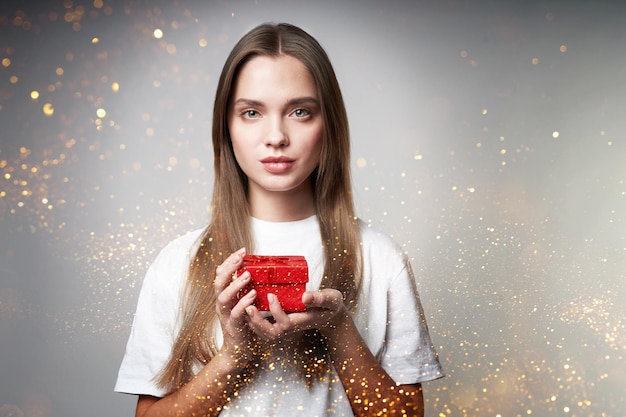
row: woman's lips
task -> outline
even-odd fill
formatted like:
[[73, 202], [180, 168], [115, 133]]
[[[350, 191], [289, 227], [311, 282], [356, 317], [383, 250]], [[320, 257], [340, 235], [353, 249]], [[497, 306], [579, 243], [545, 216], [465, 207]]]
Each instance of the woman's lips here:
[[289, 170], [293, 165], [295, 161], [289, 158], [283, 157], [268, 157], [261, 160], [265, 170], [271, 173], [280, 174], [278, 173], [283, 173]]

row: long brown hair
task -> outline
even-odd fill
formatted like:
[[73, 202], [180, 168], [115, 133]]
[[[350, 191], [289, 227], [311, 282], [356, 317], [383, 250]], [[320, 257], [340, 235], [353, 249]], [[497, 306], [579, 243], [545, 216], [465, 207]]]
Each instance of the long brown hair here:
[[202, 237], [200, 245], [191, 264], [181, 307], [182, 324], [170, 358], [156, 381], [171, 392], [189, 381], [193, 375], [192, 366], [194, 362], [207, 363], [217, 352], [214, 333], [219, 324], [216, 312], [216, 296], [213, 285], [216, 267], [231, 253], [244, 246], [253, 254], [254, 244], [250, 229], [250, 213], [247, 198], [247, 178], [236, 162], [228, 128], [228, 111], [238, 74], [243, 65], [255, 56], [271, 56], [290, 55], [301, 61], [313, 76], [320, 99], [324, 130], [320, 163], [311, 176], [325, 259], [324, 270], [321, 287], [338, 289], [343, 293], [345, 302], [351, 310], [355, 308], [359, 291], [361, 268], [360, 236], [353, 203], [350, 173], [350, 142], [347, 116], [341, 92], [329, 58], [319, 43], [301, 28], [287, 24], [263, 24], [251, 30], [237, 43], [226, 60], [218, 83], [213, 112], [214, 186], [212, 201], [212, 218]]

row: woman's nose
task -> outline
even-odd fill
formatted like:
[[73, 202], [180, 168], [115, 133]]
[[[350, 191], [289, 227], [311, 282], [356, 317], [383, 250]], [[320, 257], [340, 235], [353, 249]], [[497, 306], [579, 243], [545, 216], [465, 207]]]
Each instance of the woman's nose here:
[[268, 146], [277, 147], [282, 147], [287, 146], [289, 142], [284, 123], [281, 117], [276, 117], [274, 118], [270, 118], [268, 130], [266, 134], [265, 144]]

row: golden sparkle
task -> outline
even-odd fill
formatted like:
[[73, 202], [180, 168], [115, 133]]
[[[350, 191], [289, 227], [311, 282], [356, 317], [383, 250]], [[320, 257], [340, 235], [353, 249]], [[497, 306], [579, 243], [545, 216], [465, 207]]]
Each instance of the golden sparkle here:
[[43, 112], [45, 116], [52, 116], [54, 113], [54, 108], [51, 103], [45, 103], [43, 106]]

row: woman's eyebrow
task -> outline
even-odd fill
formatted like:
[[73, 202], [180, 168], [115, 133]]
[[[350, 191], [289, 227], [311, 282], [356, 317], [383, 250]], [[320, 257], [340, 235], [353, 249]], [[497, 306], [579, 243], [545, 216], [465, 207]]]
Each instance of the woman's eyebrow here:
[[[287, 101], [286, 105], [290, 106], [307, 104], [310, 105], [319, 105], [319, 100], [314, 97], [305, 96], [291, 99]], [[260, 107], [264, 106], [263, 102], [257, 100], [244, 98], [239, 98], [233, 102], [233, 106], [243, 106]]]
[[300, 105], [304, 104], [313, 105], [319, 105], [319, 100], [313, 97], [307, 97], [300, 97], [292, 99], [287, 102], [288, 105]]
[[233, 106], [243, 106], [260, 107], [264, 104], [263, 103], [259, 101], [250, 99], [243, 98], [239, 98], [233, 102]]

